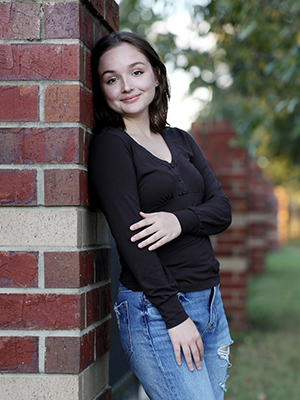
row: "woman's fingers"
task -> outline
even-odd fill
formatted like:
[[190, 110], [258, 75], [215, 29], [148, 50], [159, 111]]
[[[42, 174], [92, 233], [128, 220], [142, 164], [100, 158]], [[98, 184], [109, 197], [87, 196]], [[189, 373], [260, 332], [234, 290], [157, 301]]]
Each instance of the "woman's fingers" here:
[[143, 248], [150, 245], [149, 250], [154, 250], [168, 242], [179, 236], [181, 232], [181, 227], [179, 222], [177, 218], [174, 214], [165, 212], [151, 213], [147, 214], [142, 212], [140, 214], [143, 219], [130, 226], [130, 230], [134, 231], [138, 229], [142, 229], [141, 231], [131, 237], [131, 241], [134, 242], [141, 240], [144, 240], [138, 244], [138, 248]]
[[177, 364], [180, 366], [182, 362], [181, 359], [181, 346], [177, 343], [178, 344], [173, 344], [174, 353]]
[[200, 344], [197, 340], [193, 346], [192, 344], [191, 350], [192, 358], [193, 358], [196, 369], [200, 370], [201, 368], [201, 360], [205, 359], [204, 358], [203, 350], [202, 339]]
[[175, 358], [178, 365], [181, 365], [181, 349], [184, 356], [188, 367], [190, 371], [194, 371], [194, 363], [197, 370], [201, 370], [201, 362], [204, 358], [203, 343], [200, 335], [195, 325], [189, 317], [187, 320], [175, 327], [168, 330], [169, 335], [173, 346]]
[[191, 350], [189, 346], [183, 346], [182, 349], [185, 359], [187, 365], [190, 371], [193, 371], [194, 369], [194, 367], [193, 363]]
[[[155, 217], [156, 213], [150, 214], [146, 214], [141, 212], [140, 215], [144, 218], [128, 227], [133, 231], [143, 228], [152, 224], [155, 222]], [[151, 215], [152, 217], [152, 218], [150, 217]]]

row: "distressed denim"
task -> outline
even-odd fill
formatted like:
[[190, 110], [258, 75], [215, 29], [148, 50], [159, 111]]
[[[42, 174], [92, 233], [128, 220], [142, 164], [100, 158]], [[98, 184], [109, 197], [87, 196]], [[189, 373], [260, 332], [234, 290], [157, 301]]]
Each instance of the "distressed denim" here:
[[202, 368], [199, 372], [195, 367], [194, 372], [189, 371], [182, 353], [182, 366], [177, 366], [172, 345], [165, 324], [158, 311], [145, 296], [143, 292], [132, 291], [120, 284], [118, 298], [115, 307], [121, 341], [126, 357], [134, 374], [138, 377], [148, 396], [152, 400], [224, 400], [225, 384], [229, 362], [229, 345], [233, 343], [230, 336], [228, 325], [224, 311], [219, 287], [196, 292], [178, 293], [178, 297], [187, 313], [196, 325], [201, 335], [204, 347], [204, 359], [201, 363]]

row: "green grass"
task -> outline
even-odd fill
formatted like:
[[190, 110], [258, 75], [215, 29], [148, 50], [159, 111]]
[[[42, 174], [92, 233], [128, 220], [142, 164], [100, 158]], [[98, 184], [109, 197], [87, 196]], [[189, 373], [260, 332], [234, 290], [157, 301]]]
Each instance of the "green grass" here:
[[291, 243], [278, 251], [268, 255], [267, 260], [267, 269], [264, 275], [250, 278], [248, 284], [248, 307], [249, 327], [248, 331], [240, 333], [231, 333], [235, 342], [231, 349], [231, 361], [233, 365], [229, 371], [230, 377], [227, 382], [228, 391], [225, 397], [226, 400], [300, 400], [300, 266], [300, 243]]

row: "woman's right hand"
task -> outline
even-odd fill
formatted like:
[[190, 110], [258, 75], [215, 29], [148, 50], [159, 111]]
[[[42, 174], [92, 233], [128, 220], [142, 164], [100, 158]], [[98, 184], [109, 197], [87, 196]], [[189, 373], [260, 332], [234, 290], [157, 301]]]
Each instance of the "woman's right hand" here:
[[204, 358], [204, 354], [203, 343], [199, 332], [192, 320], [189, 318], [177, 326], [167, 329], [172, 343], [177, 364], [181, 366], [181, 350], [182, 350], [187, 364], [190, 371], [194, 370], [193, 360], [197, 370], [201, 370], [201, 362]]

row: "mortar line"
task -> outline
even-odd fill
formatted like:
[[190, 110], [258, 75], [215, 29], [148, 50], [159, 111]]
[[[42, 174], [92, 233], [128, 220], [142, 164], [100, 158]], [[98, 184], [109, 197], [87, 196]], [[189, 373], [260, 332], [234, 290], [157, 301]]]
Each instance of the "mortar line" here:
[[109, 283], [110, 283], [110, 280], [105, 280], [92, 284], [79, 288], [47, 288], [43, 287], [33, 288], [0, 288], [0, 294], [4, 294], [8, 295], [12, 294], [27, 295], [42, 294], [47, 295], [51, 294], [58, 295], [79, 295], [88, 293], [92, 290], [97, 289], [103, 287]]
[[44, 260], [44, 253], [43, 251], [39, 251], [38, 271], [38, 287], [41, 289], [45, 289], [45, 285]]
[[92, 330], [97, 328], [107, 321], [111, 319], [111, 314], [108, 314], [107, 316], [100, 320], [81, 330], [80, 329], [66, 330], [24, 330], [26, 329], [20, 330], [0, 330], [0, 337], [22, 337], [20, 338], [29, 337], [37, 337], [41, 338], [54, 337], [81, 337], [88, 333]]
[[70, 128], [80, 128], [90, 133], [92, 133], [92, 128], [80, 122], [42, 122], [36, 121], [38, 122], [22, 122], [22, 127], [19, 126], [21, 125], [17, 122], [0, 122], [0, 128], [15, 128], [20, 130], [26, 128], [37, 129]]
[[[32, 169], [36, 170], [41, 173], [43, 173], [45, 169], [60, 170], [67, 170], [72, 169], [72, 170], [76, 169], [78, 170], [87, 171], [87, 167], [83, 165], [79, 164], [1, 164], [0, 166], [0, 170], [32, 170]], [[43, 189], [41, 189], [41, 197], [43, 194]], [[42, 200], [41, 205], [45, 204]], [[40, 199], [44, 199], [43, 197]]]
[[46, 352], [45, 341], [45, 337], [41, 336], [39, 336], [39, 352], [38, 356], [39, 358], [38, 363], [39, 361], [39, 371], [40, 373], [44, 373], [45, 371], [45, 356]]

